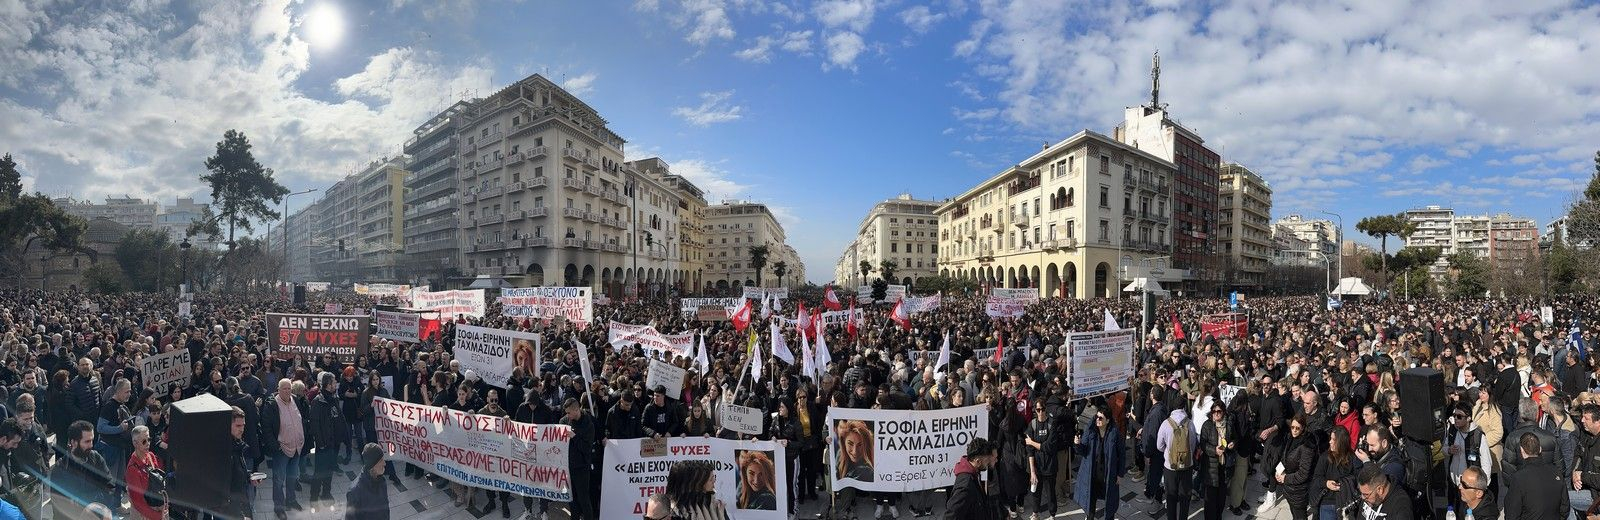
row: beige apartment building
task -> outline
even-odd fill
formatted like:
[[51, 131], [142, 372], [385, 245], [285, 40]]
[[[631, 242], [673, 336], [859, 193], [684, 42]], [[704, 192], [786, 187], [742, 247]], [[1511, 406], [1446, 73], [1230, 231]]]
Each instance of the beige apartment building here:
[[1219, 233], [1223, 251], [1228, 256], [1228, 263], [1224, 271], [1224, 283], [1232, 288], [1261, 290], [1265, 288], [1267, 268], [1273, 256], [1274, 241], [1271, 220], [1272, 192], [1268, 183], [1246, 167], [1233, 163], [1223, 163], [1219, 171]]
[[[765, 204], [745, 201], [726, 201], [709, 207], [703, 213], [707, 242], [706, 248], [705, 281], [707, 287], [720, 291], [758, 284], [755, 270], [750, 264], [749, 247], [766, 245], [769, 252], [761, 284], [768, 287], [795, 285], [804, 281], [804, 266], [795, 250], [786, 244], [786, 234], [781, 224]], [[774, 265], [783, 261], [789, 269], [781, 281], [775, 276]]]
[[396, 266], [403, 255], [404, 203], [404, 183], [409, 172], [404, 169], [405, 157], [379, 159], [368, 164], [364, 169], [341, 180], [322, 193], [320, 200], [290, 218], [303, 221], [303, 225], [289, 225], [291, 249], [308, 248], [310, 278], [341, 283], [366, 282], [402, 282]]
[[995, 287], [1037, 287], [1043, 295], [1074, 297], [1117, 296], [1127, 281], [1140, 276], [1165, 284], [1180, 283], [1188, 273], [1170, 267], [1172, 244], [1172, 182], [1176, 169], [1174, 163], [1102, 134], [1084, 130], [1035, 154], [941, 205], [935, 212], [939, 221], [939, 274], [974, 280]]
[[896, 264], [896, 279], [892, 283], [910, 285], [917, 279], [937, 273], [939, 244], [938, 237], [938, 220], [933, 212], [943, 203], [936, 201], [917, 200], [908, 194], [901, 194], [895, 198], [876, 203], [859, 225], [856, 239], [846, 247], [835, 267], [834, 281], [841, 287], [853, 288], [868, 284], [870, 280], [881, 275], [862, 277], [860, 262], [866, 260], [876, 273], [884, 261], [891, 260]]

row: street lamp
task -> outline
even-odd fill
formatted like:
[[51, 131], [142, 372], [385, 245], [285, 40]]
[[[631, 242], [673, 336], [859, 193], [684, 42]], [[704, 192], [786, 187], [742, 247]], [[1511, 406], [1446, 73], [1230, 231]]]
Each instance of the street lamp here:
[[182, 256], [183, 283], [184, 287], [182, 292], [190, 290], [189, 287], [189, 274], [188, 263], [189, 251], [192, 246], [187, 236], [179, 244]]
[[1331, 295], [1331, 275], [1329, 259], [1325, 251], [1303, 250], [1285, 250], [1284, 253], [1318, 254], [1324, 264], [1325, 270], [1325, 290]]
[[1343, 279], [1342, 260], [1342, 233], [1343, 229], [1342, 216], [1336, 213], [1318, 209], [1319, 213], [1333, 216], [1337, 219], [1338, 225], [1336, 232], [1336, 254], [1337, 252], [1336, 262], [1339, 278]]

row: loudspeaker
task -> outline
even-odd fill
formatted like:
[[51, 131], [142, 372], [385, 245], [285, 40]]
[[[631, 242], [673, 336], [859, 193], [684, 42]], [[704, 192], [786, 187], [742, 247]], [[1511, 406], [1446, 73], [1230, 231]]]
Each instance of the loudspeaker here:
[[305, 305], [306, 299], [306, 288], [304, 284], [294, 284], [293, 289], [292, 304], [297, 307]]
[[182, 506], [207, 511], [220, 511], [230, 496], [232, 437], [231, 433], [232, 407], [217, 397], [208, 393], [178, 401], [171, 408], [170, 424], [167, 431], [172, 465], [173, 480], [169, 492], [170, 499]]
[[1401, 372], [1397, 388], [1401, 403], [1400, 409], [1402, 421], [1401, 435], [1412, 439], [1428, 442], [1442, 438], [1445, 422], [1445, 413], [1446, 399], [1443, 373], [1437, 369], [1427, 368], [1413, 368]]

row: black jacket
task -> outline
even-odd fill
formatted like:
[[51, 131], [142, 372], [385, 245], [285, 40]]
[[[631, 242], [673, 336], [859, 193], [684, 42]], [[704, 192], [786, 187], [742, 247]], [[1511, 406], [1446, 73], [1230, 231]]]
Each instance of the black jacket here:
[[1510, 475], [1504, 514], [1506, 520], [1560, 520], [1567, 517], [1569, 484], [1559, 474], [1555, 466], [1540, 458], [1524, 459], [1515, 473]]
[[1315, 446], [1316, 442], [1313, 434], [1306, 432], [1299, 437], [1287, 439], [1285, 451], [1281, 463], [1284, 468], [1284, 492], [1291, 505], [1305, 505], [1309, 499], [1309, 488], [1315, 469], [1315, 464], [1317, 459]]
[[1041, 445], [1038, 449], [1030, 447], [1027, 451], [1033, 460], [1036, 472], [1041, 476], [1055, 476], [1058, 472], [1059, 462], [1058, 457], [1061, 447], [1065, 445], [1062, 438], [1064, 431], [1055, 421], [1043, 421], [1036, 420], [1030, 421], [1026, 433], [1028, 439]]
[[996, 520], [1003, 517], [992, 503], [982, 487], [980, 473], [963, 457], [955, 466], [956, 478], [947, 500], [944, 520]]
[[336, 394], [330, 391], [321, 392], [312, 399], [310, 406], [310, 424], [311, 428], [307, 430], [307, 438], [314, 438], [317, 446], [322, 447], [330, 447], [338, 445], [345, 427], [341, 413], [341, 403]]
[[372, 477], [369, 473], [363, 472], [346, 493], [347, 506], [344, 518], [348, 520], [385, 520], [390, 519], [388, 489], [382, 477]]
[[606, 430], [605, 437], [609, 439], [630, 439], [647, 437], [640, 419], [638, 403], [634, 403], [632, 409], [626, 411], [622, 410], [619, 403], [610, 410], [606, 418]]
[[[1556, 463], [1556, 457], [1558, 450], [1556, 438], [1547, 431], [1532, 424], [1521, 424], [1506, 434], [1502, 443], [1502, 475], [1511, 476], [1516, 474], [1524, 463], [1520, 451], [1520, 439], [1524, 433], [1532, 433], [1539, 439], [1541, 447], [1541, 454], [1539, 458], [1548, 464], [1559, 473], [1559, 467]], [[1507, 498], [1509, 503], [1509, 494]]]

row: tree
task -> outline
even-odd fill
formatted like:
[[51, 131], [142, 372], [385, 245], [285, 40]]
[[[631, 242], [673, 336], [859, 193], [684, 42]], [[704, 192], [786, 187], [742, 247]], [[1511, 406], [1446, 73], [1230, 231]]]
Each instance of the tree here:
[[220, 206], [218, 216], [228, 224], [228, 245], [230, 252], [235, 246], [235, 229], [253, 230], [253, 221], [276, 219], [281, 215], [271, 208], [282, 201], [289, 191], [275, 180], [271, 169], [263, 167], [253, 156], [248, 138], [241, 132], [229, 129], [216, 146], [216, 153], [204, 162], [209, 173], [201, 176], [200, 180], [211, 185], [213, 203]]
[[1552, 294], [1564, 295], [1582, 291], [1579, 275], [1577, 254], [1573, 249], [1565, 245], [1558, 235], [1552, 245], [1545, 261], [1548, 280], [1548, 289]]
[[84, 286], [88, 291], [109, 294], [116, 294], [124, 292], [128, 288], [127, 278], [120, 268], [113, 262], [97, 262], [83, 271], [82, 278]]
[[1356, 225], [1358, 230], [1380, 240], [1381, 249], [1380, 254], [1380, 292], [1385, 291], [1390, 273], [1388, 266], [1387, 239], [1391, 236], [1408, 236], [1415, 231], [1415, 225], [1406, 221], [1402, 215], [1377, 215], [1379, 216], [1364, 217]]
[[879, 266], [880, 277], [892, 285], [895, 281], [895, 273], [898, 266], [896, 262], [892, 260], [882, 260]]
[[181, 257], [178, 248], [164, 232], [152, 230], [134, 230], [127, 233], [118, 244], [113, 253], [114, 259], [128, 280], [127, 286], [130, 290], [145, 292], [160, 292], [181, 277]]
[[748, 249], [750, 267], [756, 271], [756, 287], [763, 287], [763, 274], [769, 254], [769, 247], [764, 245], [759, 246], [750, 246]]
[[220, 237], [221, 233], [218, 217], [212, 211], [210, 205], [202, 206], [201, 214], [186, 227], [185, 238], [201, 235], [205, 235], [210, 241], [215, 241]]
[[773, 264], [773, 270], [778, 282], [779, 287], [784, 286], [784, 277], [788, 271], [788, 267], [785, 261], [780, 261]]
[[868, 275], [871, 272], [872, 268], [871, 262], [867, 260], [861, 260], [858, 265], [858, 268], [861, 273], [862, 281], [865, 282]]
[[23, 254], [36, 243], [51, 251], [68, 251], [84, 253], [93, 260], [98, 258], [97, 252], [82, 245], [82, 237], [87, 228], [87, 222], [81, 218], [68, 214], [44, 194], [22, 195], [11, 201], [0, 199], [0, 261], [6, 274], [15, 276], [20, 287], [22, 273], [28, 269]]
[[21, 176], [12, 157], [9, 153], [0, 158], [0, 203], [14, 204], [20, 198], [22, 191]]
[[1488, 289], [1489, 268], [1485, 261], [1473, 254], [1465, 252], [1459, 252], [1448, 257], [1452, 272], [1449, 288], [1450, 295], [1461, 298], [1481, 297]]

